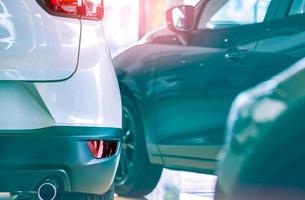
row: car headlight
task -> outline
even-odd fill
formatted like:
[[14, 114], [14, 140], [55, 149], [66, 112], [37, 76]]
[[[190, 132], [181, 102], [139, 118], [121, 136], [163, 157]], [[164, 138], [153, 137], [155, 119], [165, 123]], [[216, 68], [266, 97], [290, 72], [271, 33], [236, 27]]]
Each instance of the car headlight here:
[[259, 86], [254, 89], [239, 95], [233, 104], [229, 117], [228, 121], [227, 130], [227, 143], [229, 144], [236, 143], [240, 145], [244, 144], [248, 144], [248, 141], [257, 136], [258, 132], [258, 128], [270, 123], [282, 113], [286, 109], [287, 105], [281, 101], [271, 96], [274, 94], [275, 82], [269, 81]]

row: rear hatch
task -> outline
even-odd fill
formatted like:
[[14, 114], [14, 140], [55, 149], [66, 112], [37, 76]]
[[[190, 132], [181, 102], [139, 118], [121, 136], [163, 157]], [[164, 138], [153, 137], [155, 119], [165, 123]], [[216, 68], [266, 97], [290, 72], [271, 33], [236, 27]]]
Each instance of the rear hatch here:
[[0, 0], [0, 80], [41, 81], [50, 81], [67, 79], [73, 74], [77, 67], [78, 59], [78, 55], [81, 31], [81, 24], [79, 19], [54, 16], [48, 13], [34, 0], [28, 0], [24, 1], [16, 0]]

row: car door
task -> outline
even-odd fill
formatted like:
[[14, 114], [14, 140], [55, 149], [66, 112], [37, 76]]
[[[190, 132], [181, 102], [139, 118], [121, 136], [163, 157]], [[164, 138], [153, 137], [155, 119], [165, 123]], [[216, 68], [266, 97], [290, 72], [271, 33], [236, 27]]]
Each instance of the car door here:
[[[154, 105], [153, 110], [158, 144], [166, 165], [171, 165], [196, 168], [209, 172], [215, 168], [216, 155], [223, 142], [223, 135], [225, 123], [230, 106], [237, 94], [249, 86], [251, 78], [250, 70], [241, 63], [254, 48], [264, 29], [264, 20], [271, 18], [273, 10], [279, 0], [261, 0], [229, 0], [215, 1], [211, 0], [205, 4], [201, 17], [198, 17], [198, 28], [188, 35], [190, 39], [187, 45], [179, 44], [177, 42], [164, 44], [154, 75]], [[232, 17], [232, 12], [239, 13], [236, 18]], [[249, 17], [249, 11], [253, 12], [254, 17]], [[255, 8], [259, 5], [260, 9]]]
[[281, 5], [282, 9], [278, 9], [277, 17], [278, 19], [266, 23], [260, 39], [255, 49], [246, 59], [245, 63], [250, 63], [253, 71], [251, 81], [253, 85], [269, 79], [280, 72], [293, 64], [305, 56], [305, 16], [304, 12], [305, 8], [305, 0], [282, 0]]

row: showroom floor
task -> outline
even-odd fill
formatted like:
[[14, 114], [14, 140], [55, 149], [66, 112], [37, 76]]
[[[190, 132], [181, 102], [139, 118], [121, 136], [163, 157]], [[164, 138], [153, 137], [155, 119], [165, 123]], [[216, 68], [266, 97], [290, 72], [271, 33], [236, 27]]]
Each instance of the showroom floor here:
[[213, 198], [214, 187], [216, 179], [216, 176], [211, 176], [200, 174], [195, 173], [183, 172], [168, 170], [164, 170], [160, 181], [157, 187], [153, 192], [153, 193], [142, 199], [129, 199], [117, 197], [116, 200], [212, 200]]

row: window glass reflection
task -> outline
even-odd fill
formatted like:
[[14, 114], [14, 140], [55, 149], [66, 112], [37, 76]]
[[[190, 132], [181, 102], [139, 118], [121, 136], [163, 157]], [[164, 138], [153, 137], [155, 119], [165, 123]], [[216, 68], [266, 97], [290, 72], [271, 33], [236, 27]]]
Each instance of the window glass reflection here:
[[294, 0], [290, 10], [289, 15], [304, 14], [305, 10], [305, 0]]
[[[259, 23], [264, 21], [267, 11], [272, 0], [232, 0], [226, 1], [222, 0], [222, 1], [212, 2], [206, 7], [210, 7], [210, 9], [215, 11], [209, 16], [208, 20], [203, 20], [207, 22], [204, 27], [210, 29], [223, 28], [246, 24]], [[208, 12], [210, 11], [205, 11]]]

